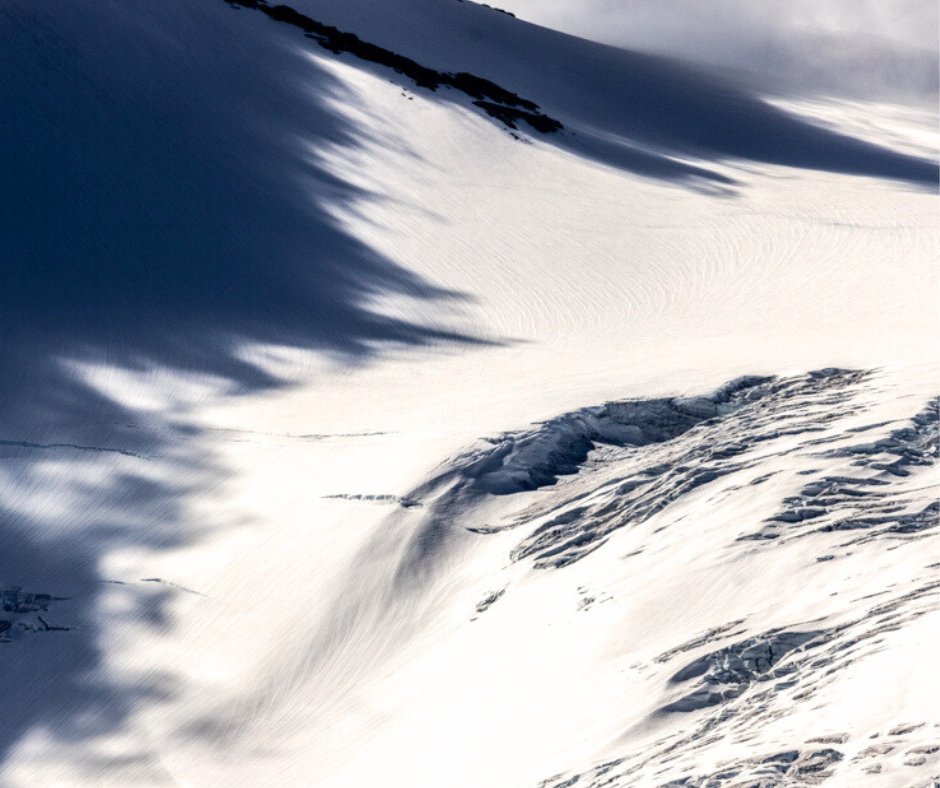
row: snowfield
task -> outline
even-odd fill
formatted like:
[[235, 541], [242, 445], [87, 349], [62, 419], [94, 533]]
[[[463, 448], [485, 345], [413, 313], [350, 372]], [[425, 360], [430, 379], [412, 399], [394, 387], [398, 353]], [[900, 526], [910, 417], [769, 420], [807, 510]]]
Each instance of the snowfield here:
[[7, 2], [0, 9], [0, 370], [0, 743], [0, 785], [373, 786], [932, 786], [940, 782], [940, 543], [938, 539], [938, 129], [931, 109], [817, 96], [765, 96], [691, 64], [596, 44], [463, 0], [306, 0]]

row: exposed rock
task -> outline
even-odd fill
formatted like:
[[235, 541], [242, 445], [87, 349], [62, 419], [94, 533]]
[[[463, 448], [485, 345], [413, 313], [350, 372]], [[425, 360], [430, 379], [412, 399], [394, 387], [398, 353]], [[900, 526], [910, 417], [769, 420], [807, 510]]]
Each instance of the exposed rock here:
[[476, 605], [476, 611], [479, 613], [485, 612], [489, 607], [505, 594], [505, 588], [490, 592]]
[[244, 7], [259, 11], [273, 20], [291, 25], [303, 31], [305, 35], [323, 48], [335, 54], [350, 54], [364, 61], [387, 67], [408, 78], [418, 87], [434, 91], [441, 87], [452, 88], [473, 99], [473, 104], [510, 128], [517, 129], [517, 121], [524, 121], [533, 129], [541, 133], [552, 133], [563, 129], [561, 122], [540, 112], [537, 104], [516, 94], [487, 79], [465, 72], [454, 73], [439, 71], [420, 64], [405, 56], [361, 39], [356, 35], [318, 21], [284, 4], [272, 4], [264, 0], [224, 0], [234, 8]]

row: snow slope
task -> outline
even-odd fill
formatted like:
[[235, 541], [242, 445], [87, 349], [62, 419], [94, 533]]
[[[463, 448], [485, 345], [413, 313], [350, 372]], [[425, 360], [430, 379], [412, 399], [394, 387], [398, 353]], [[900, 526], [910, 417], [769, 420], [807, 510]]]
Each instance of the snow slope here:
[[[295, 0], [294, 25], [260, 2], [107, 0], [85, 3], [10, 1], [0, 8], [2, 232], [0, 438], [0, 581], [4, 585], [3, 784], [368, 785], [659, 785], [679, 778], [905, 786], [937, 775], [936, 578], [937, 211], [936, 129], [918, 115], [888, 107], [773, 103], [669, 60], [592, 44], [456, 0], [401, 0], [380, 13], [372, 3]], [[541, 134], [518, 111], [558, 120], [563, 128]], [[724, 389], [742, 375], [773, 378]]]

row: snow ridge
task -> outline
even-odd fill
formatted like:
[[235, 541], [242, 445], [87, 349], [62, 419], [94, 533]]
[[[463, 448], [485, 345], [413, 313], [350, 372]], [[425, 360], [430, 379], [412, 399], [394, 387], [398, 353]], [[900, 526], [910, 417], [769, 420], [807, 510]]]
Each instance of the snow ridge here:
[[452, 73], [428, 68], [405, 56], [361, 39], [356, 35], [318, 21], [284, 4], [272, 5], [264, 0], [224, 0], [234, 8], [244, 7], [258, 10], [273, 20], [289, 24], [302, 30], [306, 36], [334, 54], [349, 53], [362, 60], [388, 67], [410, 79], [417, 86], [434, 91], [443, 86], [455, 89], [474, 99], [473, 104], [508, 127], [516, 130], [518, 121], [525, 121], [533, 130], [543, 133], [553, 133], [563, 128], [561, 122], [540, 112], [538, 105], [488, 80], [466, 72]]

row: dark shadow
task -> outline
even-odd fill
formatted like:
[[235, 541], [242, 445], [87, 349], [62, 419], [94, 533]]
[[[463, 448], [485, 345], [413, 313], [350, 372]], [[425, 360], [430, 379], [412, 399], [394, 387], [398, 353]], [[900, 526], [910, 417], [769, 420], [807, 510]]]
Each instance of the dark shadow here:
[[[166, 699], [177, 687], [170, 672], [148, 676], [147, 683], [108, 675], [102, 669], [109, 644], [104, 638], [101, 611], [96, 609], [106, 589], [116, 589], [101, 574], [101, 558], [119, 544], [132, 549], [171, 547], [184, 541], [176, 502], [184, 491], [174, 486], [155, 483], [135, 474], [113, 473], [107, 484], [83, 490], [68, 489], [74, 502], [67, 516], [54, 521], [19, 515], [5, 506], [0, 517], [0, 576], [5, 590], [21, 587], [24, 593], [50, 594], [53, 599], [41, 613], [32, 615], [4, 609], [0, 616], [9, 626], [0, 645], [0, 691], [2, 714], [0, 745], [0, 764], [25, 735], [39, 728], [64, 747], [115, 731], [142, 702]], [[111, 623], [119, 630], [122, 624], [167, 627], [165, 607], [170, 595], [166, 589], [137, 583], [120, 584], [119, 594], [129, 608], [126, 621], [111, 615]], [[28, 450], [6, 450], [0, 456], [1, 470], [30, 466], [35, 460]], [[154, 507], [164, 519], [164, 528], [147, 528], [140, 515]], [[44, 495], [62, 495], [66, 489], [49, 483], [48, 477], [42, 477]], [[9, 504], [21, 487], [5, 486], [4, 503]], [[24, 497], [34, 508], [37, 500]]]
[[[475, 342], [474, 338], [441, 329], [463, 297], [431, 285], [352, 237], [334, 216], [358, 200], [375, 198], [330, 173], [319, 156], [331, 146], [355, 147], [365, 137], [331, 105], [343, 86], [308, 56], [307, 41], [219, 3], [168, 0], [155, 4], [109, 0], [81, 4], [14, 1], [0, 7], [0, 396], [0, 586], [58, 597], [41, 616], [53, 629], [37, 628], [32, 614], [0, 613], [10, 639], [0, 645], [0, 762], [30, 732], [41, 728], [64, 744], [118, 729], [136, 702], [173, 692], [172, 677], [159, 677], [140, 687], [103, 675], [102, 592], [125, 580], [136, 620], [167, 627], [164, 587], [101, 575], [102, 560], [116, 550], [166, 550], [205, 536], [180, 513], [181, 498], [224, 472], [198, 444], [184, 412], [147, 419], [88, 384], [70, 361], [136, 370], [166, 369], [215, 378], [235, 394], [286, 384], [244, 357], [241, 348], [254, 342], [316, 350], [352, 364], [371, 359], [386, 347]], [[412, 298], [414, 320], [383, 315], [369, 307], [374, 297], [391, 295]]]
[[368, 196], [327, 172], [314, 158], [325, 145], [357, 145], [357, 134], [325, 105], [339, 85], [276, 28], [220, 6], [207, 9], [127, 8], [87, 9], [45, 14], [38, 10], [5, 17], [3, 107], [11, 109], [0, 131], [3, 262], [0, 307], [6, 358], [41, 341], [58, 350], [105, 349], [123, 361], [135, 360], [225, 376], [250, 387], [270, 382], [231, 353], [241, 340], [319, 348], [353, 356], [367, 355], [375, 342], [423, 343], [459, 337], [370, 311], [367, 301], [374, 295], [396, 293], [428, 301], [456, 298], [382, 257], [343, 231], [326, 209]]

